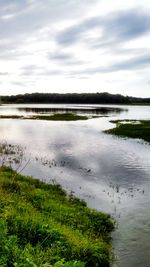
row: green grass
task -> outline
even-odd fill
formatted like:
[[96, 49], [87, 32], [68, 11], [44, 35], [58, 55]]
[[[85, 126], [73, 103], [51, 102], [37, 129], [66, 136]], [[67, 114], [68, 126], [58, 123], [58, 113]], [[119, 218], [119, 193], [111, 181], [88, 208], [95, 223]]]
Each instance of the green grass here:
[[43, 115], [45, 116], [39, 115], [33, 116], [33, 119], [46, 120], [62, 121], [69, 121], [82, 120], [86, 120], [89, 118], [86, 116], [79, 115], [72, 113], [55, 113], [57, 114], [49, 115]]
[[65, 191], [58, 185], [45, 183], [33, 178], [20, 175], [16, 173], [7, 167], [1, 167], [0, 170], [0, 255], [0, 266], [33, 267], [40, 266], [51, 267], [49, 266], [62, 267], [106, 267], [110, 266], [110, 255], [111, 247], [110, 243], [111, 233], [114, 229], [114, 223], [109, 215], [88, 208], [83, 200], [80, 200], [72, 195], [67, 195]]
[[15, 115], [0, 115], [0, 119], [19, 119], [23, 118], [23, 116]]
[[25, 119], [40, 120], [57, 121], [71, 121], [82, 120], [86, 120], [89, 118], [86, 116], [79, 115], [72, 113], [55, 113], [57, 114], [49, 115], [34, 115], [27, 117], [16, 115], [2, 115], [1, 114], [0, 119]]
[[138, 103], [134, 102], [136, 103], [132, 103], [128, 105], [142, 106], [149, 106], [150, 104], [150, 103], [144, 103], [140, 102]]
[[[145, 141], [150, 143], [150, 120], [139, 120], [141, 121], [133, 120], [114, 120], [116, 121], [111, 121], [112, 123], [116, 123], [116, 128], [111, 129], [104, 131], [107, 133], [113, 134], [118, 136], [125, 137], [136, 138], [141, 139]], [[123, 123], [124, 122], [126, 123]]]

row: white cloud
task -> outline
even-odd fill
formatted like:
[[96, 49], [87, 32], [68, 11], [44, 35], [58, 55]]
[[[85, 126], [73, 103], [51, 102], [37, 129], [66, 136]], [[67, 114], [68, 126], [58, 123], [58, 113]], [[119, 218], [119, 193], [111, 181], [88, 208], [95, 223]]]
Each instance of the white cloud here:
[[127, 95], [142, 96], [149, 96], [149, 90], [150, 50], [149, 46], [150, 36], [150, 4], [148, 0], [141, 1], [137, 0], [124, 1], [116, 0], [54, 0], [24, 0], [22, 1], [0, 0], [0, 36], [1, 40], [0, 47], [0, 94], [11, 94], [37, 92], [100, 92], [107, 91], [111, 93], [118, 93]]

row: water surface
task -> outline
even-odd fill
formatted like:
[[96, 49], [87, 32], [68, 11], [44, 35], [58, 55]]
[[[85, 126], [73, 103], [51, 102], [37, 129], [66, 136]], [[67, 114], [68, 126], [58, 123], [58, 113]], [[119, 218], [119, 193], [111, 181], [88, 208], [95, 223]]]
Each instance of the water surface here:
[[122, 267], [136, 267], [134, 266], [149, 267], [150, 243], [150, 156], [150, 146], [141, 140], [123, 139], [103, 133], [103, 130], [115, 126], [108, 121], [114, 119], [150, 119], [150, 106], [118, 106], [88, 105], [84, 106], [72, 105], [67, 106], [49, 105], [9, 105], [0, 108], [0, 115], [16, 114], [35, 114], [41, 112], [45, 114], [52, 112], [65, 112], [75, 109], [77, 113], [95, 114], [98, 109], [98, 115], [105, 116], [85, 121], [64, 122], [48, 121], [41, 121], [6, 119], [0, 120], [0, 141], [6, 140], [9, 143], [22, 145], [25, 149], [25, 160], [31, 159], [23, 171], [23, 173], [48, 181], [54, 180], [62, 185], [69, 191], [74, 191], [76, 195], [86, 200], [89, 206], [112, 214], [115, 218], [117, 222], [116, 230], [113, 235], [113, 244], [115, 252], [117, 256], [117, 266]]

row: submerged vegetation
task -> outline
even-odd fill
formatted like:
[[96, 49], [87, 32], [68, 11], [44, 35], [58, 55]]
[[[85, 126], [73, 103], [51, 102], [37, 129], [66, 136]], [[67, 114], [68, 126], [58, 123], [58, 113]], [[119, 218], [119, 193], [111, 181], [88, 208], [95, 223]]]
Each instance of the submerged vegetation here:
[[134, 120], [113, 120], [112, 123], [116, 123], [116, 128], [111, 129], [104, 131], [107, 133], [108, 133], [123, 137], [138, 138], [150, 143], [150, 120], [138, 120], [140, 121]]
[[110, 248], [111, 250], [110, 239], [111, 233], [114, 228], [114, 224], [109, 215], [87, 208], [86, 203], [73, 196], [72, 194], [68, 195], [59, 185], [53, 184], [46, 184], [41, 181], [15, 173], [11, 168], [2, 166], [0, 169], [0, 256], [0, 266], [10, 266], [20, 267], [25, 266], [30, 267], [43, 266], [48, 267], [52, 266], [59, 267], [106, 267], [110, 266]]
[[56, 114], [48, 115], [31, 115], [27, 117], [26, 116], [12, 115], [0, 115], [0, 119], [24, 119], [41, 120], [58, 121], [69, 121], [82, 120], [86, 120], [89, 118], [86, 116], [80, 115], [73, 113], [54, 113]]

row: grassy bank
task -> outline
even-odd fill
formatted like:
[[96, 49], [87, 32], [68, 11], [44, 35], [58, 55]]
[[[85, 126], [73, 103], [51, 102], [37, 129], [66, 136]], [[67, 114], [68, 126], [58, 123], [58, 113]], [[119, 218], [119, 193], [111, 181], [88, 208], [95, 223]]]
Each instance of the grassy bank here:
[[20, 267], [24, 266], [29, 267], [43, 266], [48, 267], [52, 266], [59, 267], [108, 267], [110, 262], [109, 255], [111, 249], [110, 240], [110, 236], [114, 226], [110, 216], [87, 208], [85, 202], [76, 198], [71, 195], [66, 195], [65, 191], [58, 185], [54, 185], [46, 184], [38, 180], [20, 175], [16, 173], [7, 167], [1, 167], [0, 170], [0, 256], [0, 266], [13, 266]]
[[142, 120], [138, 121], [134, 120], [113, 120], [115, 121], [111, 121], [111, 122], [116, 124], [116, 128], [111, 129], [104, 131], [107, 133], [108, 133], [123, 137], [138, 138], [143, 140], [147, 142], [150, 142], [150, 120]]

